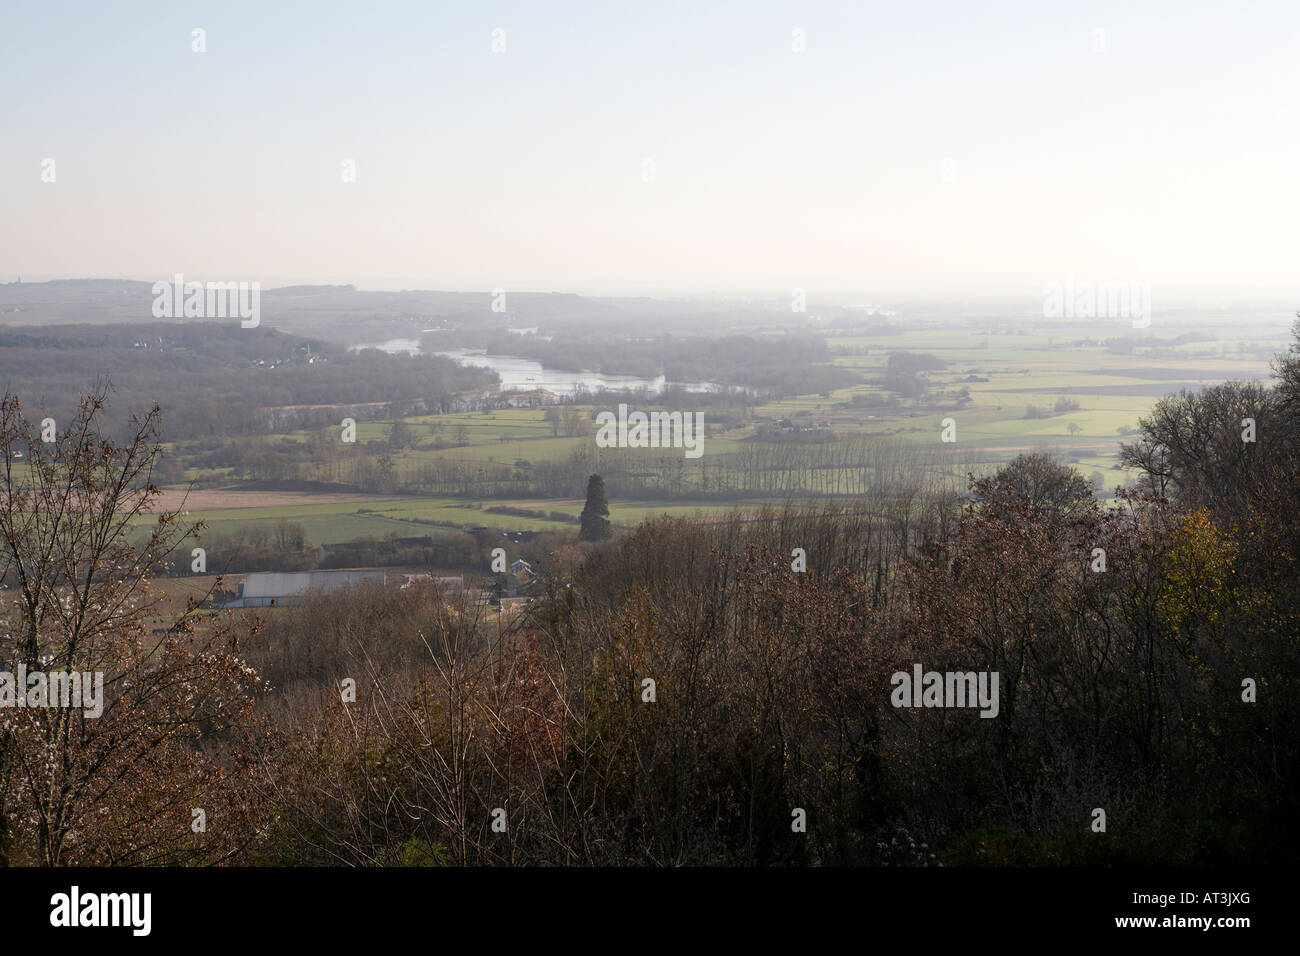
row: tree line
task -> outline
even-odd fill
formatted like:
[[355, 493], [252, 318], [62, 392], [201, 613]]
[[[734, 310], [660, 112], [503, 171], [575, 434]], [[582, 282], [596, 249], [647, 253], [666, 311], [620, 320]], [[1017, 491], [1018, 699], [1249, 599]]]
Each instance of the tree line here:
[[[376, 350], [351, 351], [324, 341], [285, 334], [272, 328], [241, 329], [237, 323], [171, 322], [0, 328], [0, 381], [60, 423], [70, 420], [78, 411], [78, 398], [97, 377], [112, 382], [115, 405], [124, 409], [147, 409], [157, 402], [166, 414], [168, 440], [254, 436], [339, 423], [344, 414], [362, 420], [449, 412], [461, 406], [464, 393], [494, 388], [496, 375], [434, 356], [393, 355]], [[105, 420], [104, 424], [125, 441], [133, 434], [127, 413]]]

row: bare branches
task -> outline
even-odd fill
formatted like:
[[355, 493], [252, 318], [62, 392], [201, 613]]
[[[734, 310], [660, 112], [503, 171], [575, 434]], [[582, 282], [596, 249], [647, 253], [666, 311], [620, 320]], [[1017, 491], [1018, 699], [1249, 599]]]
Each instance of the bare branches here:
[[48, 419], [39, 429], [24, 418], [18, 399], [10, 394], [0, 402], [0, 451], [4, 464], [0, 524], [0, 574], [8, 586], [0, 610], [6, 632], [0, 647], [10, 670], [75, 677], [82, 692], [93, 683], [100, 691], [92, 707], [42, 699], [24, 686], [28, 707], [0, 710], [0, 789], [6, 793], [0, 830], [7, 854], [47, 864], [173, 862], [229, 858], [250, 836], [232, 816], [218, 837], [203, 837], [191, 828], [192, 808], [218, 814], [223, 803], [248, 804], [232, 790], [242, 758], [206, 742], [214, 731], [227, 734], [249, 718], [256, 673], [226, 648], [234, 639], [227, 626], [215, 620], [196, 621], [196, 604], [169, 622], [155, 619], [159, 596], [151, 587], [152, 569], [196, 532], [196, 526], [182, 527], [177, 513], [151, 513], [158, 491], [150, 481], [160, 450], [160, 409], [131, 420], [128, 439], [118, 443], [102, 427], [108, 389], [103, 383], [83, 399], [76, 414], [60, 433]]

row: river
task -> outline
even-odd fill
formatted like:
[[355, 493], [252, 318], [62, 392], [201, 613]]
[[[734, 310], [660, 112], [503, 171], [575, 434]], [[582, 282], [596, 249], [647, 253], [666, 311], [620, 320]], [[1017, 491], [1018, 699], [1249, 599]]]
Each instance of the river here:
[[[501, 391], [546, 389], [561, 397], [570, 397], [580, 391], [594, 392], [601, 389], [662, 391], [668, 383], [690, 391], [702, 392], [720, 390], [721, 386], [710, 383], [670, 383], [662, 376], [652, 379], [630, 376], [548, 369], [535, 361], [511, 356], [489, 355], [483, 350], [463, 349], [447, 349], [433, 354], [454, 359], [462, 365], [490, 368], [501, 377]], [[369, 343], [352, 346], [354, 350], [373, 348], [392, 353], [424, 354], [418, 339], [397, 338], [378, 343]]]

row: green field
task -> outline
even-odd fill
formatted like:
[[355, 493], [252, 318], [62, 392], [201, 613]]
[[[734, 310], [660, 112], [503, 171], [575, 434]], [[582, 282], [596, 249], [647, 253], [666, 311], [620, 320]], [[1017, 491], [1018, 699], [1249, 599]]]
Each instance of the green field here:
[[[927, 327], [920, 321], [902, 334], [878, 336], [828, 332], [835, 364], [861, 374], [868, 381], [826, 393], [799, 396], [753, 406], [745, 420], [725, 429], [715, 420], [708, 428], [704, 455], [721, 457], [753, 446], [757, 431], [780, 421], [827, 424], [835, 438], [888, 437], [931, 452], [931, 473], [960, 483], [968, 470], [983, 474], [1022, 451], [1047, 450], [1059, 455], [1109, 490], [1130, 477], [1118, 467], [1117, 451], [1160, 395], [1230, 379], [1268, 377], [1271, 357], [1286, 344], [1277, 328], [1249, 325], [1175, 340], [1175, 333], [1153, 329], [1133, 334], [1137, 343], [1130, 351], [1117, 351], [1087, 329], [1046, 329], [1030, 324], [1028, 334], [1006, 334], [972, 327]], [[360, 537], [411, 536], [477, 526], [528, 531], [574, 531], [572, 522], [489, 513], [485, 507], [502, 506], [578, 515], [581, 500], [509, 500], [393, 495], [356, 503], [195, 511], [219, 535], [284, 517], [301, 524], [314, 544], [350, 541]], [[567, 437], [547, 421], [542, 407], [407, 418], [411, 446], [387, 453], [396, 483], [412, 480], [433, 462], [471, 466], [496, 465], [523, 473], [541, 463], [562, 461], [594, 441], [591, 434]], [[945, 369], [924, 373], [926, 395], [903, 401], [877, 384], [892, 354], [900, 351], [931, 354], [946, 363]], [[713, 515], [732, 508], [715, 500], [611, 501], [611, 520], [628, 525], [651, 515]], [[336, 442], [333, 428], [273, 436], [269, 441], [287, 447], [311, 441]], [[394, 426], [392, 422], [361, 422], [357, 427], [357, 443], [387, 442]], [[328, 464], [307, 463], [299, 478], [326, 482], [339, 480]], [[188, 473], [212, 485], [231, 479], [230, 473], [215, 469]], [[940, 441], [943, 419], [955, 421], [956, 442]], [[1026, 415], [1030, 407], [1045, 409], [1045, 418]], [[1078, 404], [1057, 414], [1057, 400]], [[583, 407], [587, 423], [597, 408]]]
[[[491, 513], [484, 508], [500, 506], [559, 512], [577, 517], [583, 508], [582, 500], [467, 502], [459, 499], [403, 497], [391, 499], [331, 504], [196, 510], [188, 511], [186, 521], [205, 523], [204, 538], [233, 536], [257, 526], [265, 527], [281, 518], [302, 526], [313, 545], [349, 542], [364, 537], [383, 538], [391, 534], [403, 537], [456, 533], [462, 528], [484, 527], [505, 530], [542, 531], [576, 531], [575, 523]], [[611, 502], [610, 519], [616, 524], [633, 525], [646, 518], [666, 514], [679, 517], [716, 516], [734, 510], [732, 505], [684, 503], [677, 501]], [[746, 502], [748, 508], [760, 502]]]

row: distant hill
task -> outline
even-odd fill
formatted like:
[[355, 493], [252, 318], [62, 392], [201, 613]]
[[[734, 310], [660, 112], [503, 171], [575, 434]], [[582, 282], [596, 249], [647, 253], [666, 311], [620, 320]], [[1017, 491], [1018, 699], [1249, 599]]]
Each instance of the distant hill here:
[[[344, 346], [418, 335], [426, 328], [451, 325], [463, 329], [500, 329], [534, 326], [574, 331], [593, 327], [635, 329], [652, 323], [657, 332], [678, 331], [689, 335], [753, 322], [757, 316], [789, 322], [790, 315], [766, 306], [753, 307], [718, 301], [588, 297], [571, 293], [506, 290], [505, 312], [493, 312], [493, 290], [449, 291], [425, 290], [380, 291], [362, 290], [350, 285], [295, 285], [261, 290], [261, 324], [304, 335], [319, 336]], [[0, 325], [88, 324], [155, 322], [153, 282], [112, 279], [75, 279], [0, 284]], [[197, 281], [238, 279], [234, 277], [187, 276]]]

